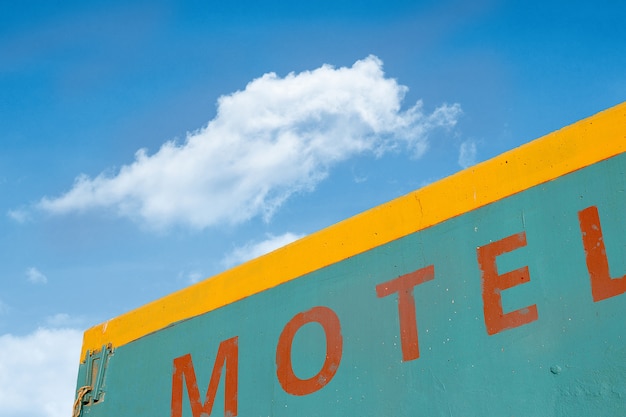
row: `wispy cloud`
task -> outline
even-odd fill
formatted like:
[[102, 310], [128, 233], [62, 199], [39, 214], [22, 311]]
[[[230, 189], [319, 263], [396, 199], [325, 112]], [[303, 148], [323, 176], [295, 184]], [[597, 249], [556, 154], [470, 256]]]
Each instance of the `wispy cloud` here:
[[58, 313], [51, 316], [46, 317], [45, 320], [46, 327], [53, 328], [71, 328], [80, 327], [84, 323], [84, 319], [80, 317], [75, 317], [65, 313]]
[[279, 236], [267, 235], [267, 239], [260, 242], [250, 242], [241, 247], [236, 248], [223, 259], [222, 264], [226, 267], [231, 267], [249, 260], [263, 255], [288, 244], [305, 236], [288, 232]]
[[7, 216], [13, 220], [19, 223], [24, 223], [30, 220], [30, 215], [28, 211], [23, 209], [17, 209], [15, 210], [10, 210], [7, 212]]
[[2, 301], [4, 300], [0, 299], [0, 316], [1, 316], [9, 312], [10, 308], [9, 305]]
[[[39, 329], [25, 336], [15, 336], [10, 334], [0, 335], [0, 409], [4, 415], [11, 416], [65, 417], [71, 414], [72, 405], [82, 337], [82, 332], [71, 329]], [[35, 399], [32, 395], [36, 391]]]
[[47, 277], [35, 267], [31, 267], [26, 270], [26, 275], [27, 279], [30, 283], [37, 284], [46, 284], [48, 281]]
[[467, 168], [468, 167], [476, 164], [477, 160], [477, 146], [476, 141], [470, 139], [465, 141], [461, 143], [459, 150], [458, 164], [463, 168]]
[[122, 167], [113, 175], [103, 173], [93, 179], [83, 175], [77, 178], [72, 189], [60, 197], [42, 199], [38, 207], [53, 213], [64, 213], [102, 208], [114, 209], [119, 215], [142, 221], [155, 228], [181, 224], [200, 229], [224, 222], [235, 224], [259, 215], [267, 219], [294, 193], [312, 190], [326, 176], [333, 165], [361, 153], [370, 152], [380, 155], [392, 149], [407, 149], [415, 157], [420, 157], [428, 147], [428, 136], [434, 128], [454, 126], [460, 113], [460, 105], [442, 105], [429, 114], [424, 113], [421, 101], [404, 111], [401, 106], [407, 87], [398, 84], [394, 79], [386, 78], [379, 58], [371, 56], [348, 67], [336, 68], [326, 65], [314, 70], [280, 77], [273, 73], [266, 74], [248, 84], [245, 89], [220, 98], [218, 102], [217, 115], [207, 126], [188, 135], [184, 143], [167, 142], [152, 156], [142, 149], [137, 152], [133, 163]]
[[188, 283], [193, 284], [198, 282], [207, 277], [208, 276], [204, 274], [198, 270], [185, 270], [178, 273], [178, 280], [182, 280]]

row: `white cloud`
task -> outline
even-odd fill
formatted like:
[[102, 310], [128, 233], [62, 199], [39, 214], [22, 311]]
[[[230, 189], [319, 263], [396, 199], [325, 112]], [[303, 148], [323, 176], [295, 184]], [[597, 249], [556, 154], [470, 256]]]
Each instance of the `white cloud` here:
[[0, 299], [0, 316], [6, 314], [10, 309], [9, 305], [4, 302]]
[[50, 417], [67, 417], [71, 414], [83, 332], [71, 329], [39, 329], [27, 336], [17, 336], [6, 334], [0, 336], [0, 414], [4, 417], [29, 417], [33, 416]]
[[17, 209], [15, 210], [10, 210], [7, 212], [7, 216], [13, 220], [19, 223], [24, 223], [30, 220], [30, 214], [25, 210], [21, 209]]
[[235, 249], [223, 259], [222, 264], [226, 267], [230, 267], [258, 257], [284, 246], [303, 237], [305, 235], [300, 235], [289, 232], [278, 236], [268, 235], [266, 240], [259, 242], [250, 242], [243, 246]]
[[26, 270], [26, 276], [28, 281], [34, 284], [45, 284], [48, 282], [47, 277], [36, 268], [35, 267], [31, 267]]
[[428, 135], [433, 129], [454, 126], [461, 112], [459, 104], [442, 105], [429, 114], [423, 111], [421, 100], [406, 110], [400, 109], [407, 88], [385, 76], [379, 58], [371, 56], [348, 67], [336, 68], [326, 65], [314, 70], [280, 77], [273, 73], [266, 74], [248, 84], [245, 89], [218, 99], [217, 116], [202, 129], [188, 134], [184, 143], [167, 142], [152, 156], [142, 149], [137, 152], [133, 163], [124, 166], [112, 175], [103, 173], [94, 178], [79, 175], [71, 190], [57, 198], [42, 198], [38, 207], [53, 213], [64, 213], [102, 208], [114, 209], [118, 215], [142, 221], [155, 228], [181, 224], [200, 229], [221, 223], [238, 223], [259, 215], [267, 219], [294, 193], [313, 190], [318, 182], [325, 178], [334, 164], [365, 152], [381, 155], [392, 149], [406, 148], [417, 159], [428, 149]]
[[178, 272], [177, 276], [177, 280], [189, 284], [194, 284], [208, 277], [210, 275], [202, 272], [202, 268], [195, 266], [190, 266], [184, 268]]
[[191, 271], [187, 276], [188, 279], [190, 283], [196, 283], [206, 277], [198, 271]]
[[459, 151], [458, 163], [462, 168], [466, 168], [475, 164], [476, 164], [477, 152], [477, 146], [475, 141], [471, 140], [467, 140], [462, 142], [460, 146]]
[[74, 317], [69, 315], [65, 313], [59, 313], [54, 315], [46, 317], [45, 322], [47, 327], [56, 328], [79, 327], [84, 323], [84, 319], [80, 317]]

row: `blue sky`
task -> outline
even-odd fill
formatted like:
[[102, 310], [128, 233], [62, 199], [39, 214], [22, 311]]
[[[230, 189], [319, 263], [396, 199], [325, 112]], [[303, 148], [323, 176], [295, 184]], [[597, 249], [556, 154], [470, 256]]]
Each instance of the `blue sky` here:
[[[1, 1], [0, 8], [0, 416], [68, 416], [72, 400], [82, 330], [217, 273], [237, 263], [329, 225], [626, 100], [626, 3], [619, 1], [406, 1], [384, 0], [294, 2], [290, 1], [61, 1]], [[32, 386], [51, 385], [41, 402], [29, 401]]]

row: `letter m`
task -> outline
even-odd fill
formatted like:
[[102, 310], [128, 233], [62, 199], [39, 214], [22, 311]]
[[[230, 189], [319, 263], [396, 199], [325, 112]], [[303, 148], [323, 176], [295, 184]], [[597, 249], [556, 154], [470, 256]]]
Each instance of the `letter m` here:
[[188, 394], [193, 417], [207, 417], [211, 414], [223, 367], [225, 367], [225, 382], [224, 391], [225, 395], [224, 408], [224, 417], [230, 417], [237, 416], [238, 365], [238, 337], [233, 337], [220, 343], [206, 394], [205, 402], [201, 403], [197, 380], [190, 353], [173, 360], [173, 368], [171, 408], [171, 417], [182, 417], [183, 411], [183, 379], [184, 379]]

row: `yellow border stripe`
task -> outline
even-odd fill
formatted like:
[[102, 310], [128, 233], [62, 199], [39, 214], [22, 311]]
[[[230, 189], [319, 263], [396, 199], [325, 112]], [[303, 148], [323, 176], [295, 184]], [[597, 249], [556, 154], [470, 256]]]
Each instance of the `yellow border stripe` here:
[[626, 102], [487, 161], [308, 236], [276, 251], [246, 263], [89, 329], [85, 332], [81, 356], [83, 360], [87, 350], [96, 350], [109, 343], [118, 347], [182, 320], [200, 315], [381, 245], [491, 203], [619, 154], [626, 151]]

